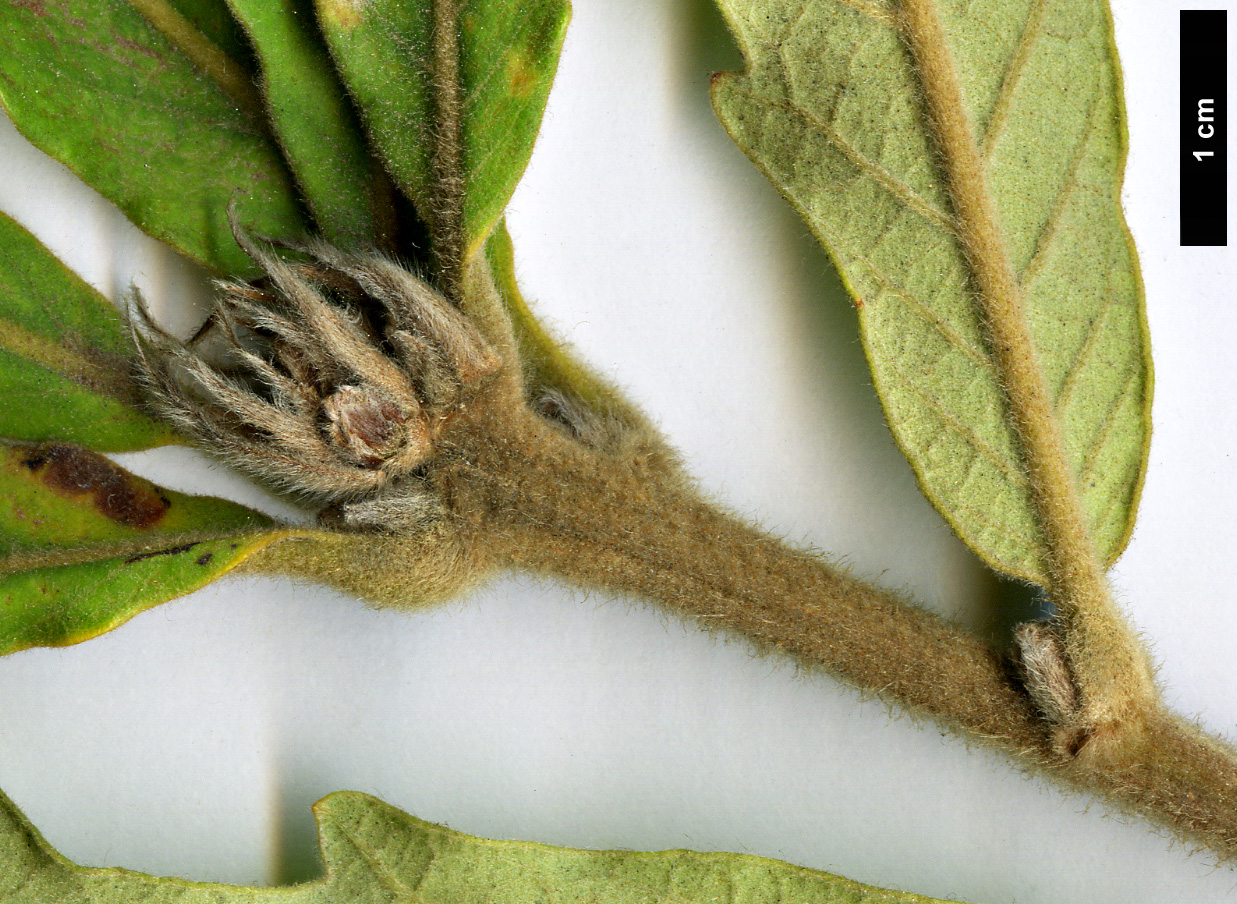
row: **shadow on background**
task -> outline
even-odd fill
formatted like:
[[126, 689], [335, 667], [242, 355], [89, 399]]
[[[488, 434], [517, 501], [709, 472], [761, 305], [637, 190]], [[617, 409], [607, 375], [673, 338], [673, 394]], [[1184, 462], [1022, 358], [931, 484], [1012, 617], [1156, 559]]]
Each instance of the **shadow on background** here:
[[325, 871], [320, 856], [317, 823], [312, 812], [312, 805], [323, 795], [314, 795], [294, 780], [280, 785], [276, 801], [277, 815], [276, 825], [277, 839], [273, 854], [275, 858], [273, 884], [280, 886], [304, 883], [323, 877]]
[[[794, 313], [801, 327], [798, 338], [812, 358], [829, 362], [829, 368], [844, 373], [843, 385], [853, 388], [845, 408], [849, 423], [866, 423], [888, 435], [858, 335], [858, 320], [852, 303], [828, 255], [790, 205], [732, 141], [713, 112], [709, 94], [709, 79], [714, 73], [742, 71], [744, 60], [713, 0], [684, 0], [675, 8], [677, 46], [682, 47], [675, 76], [679, 112], [695, 121], [749, 177], [746, 186], [753, 206], [759, 205], [763, 216], [776, 222], [777, 235], [753, 236], [753, 242], [772, 243], [782, 249], [789, 269], [788, 282], [798, 289], [779, 301], [802, 306]], [[909, 467], [889, 438], [895, 454], [873, 465], [878, 468], [888, 465], [904, 470]]]

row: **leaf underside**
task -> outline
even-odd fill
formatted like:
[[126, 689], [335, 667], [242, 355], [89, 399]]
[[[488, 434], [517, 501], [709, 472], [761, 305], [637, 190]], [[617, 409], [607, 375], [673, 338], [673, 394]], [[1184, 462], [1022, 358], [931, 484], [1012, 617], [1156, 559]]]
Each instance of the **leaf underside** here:
[[[988, 349], [930, 132], [920, 106], [917, 77], [898, 29], [897, 3], [875, 0], [718, 0], [746, 56], [747, 72], [718, 76], [713, 87], [714, 106], [729, 133], [794, 205], [829, 252], [854, 298], [866, 352], [890, 427], [919, 477], [923, 490], [964, 540], [991, 565], [1012, 575], [1042, 583], [1042, 542], [1018, 444]], [[1132, 529], [1147, 456], [1151, 376], [1141, 279], [1118, 199], [1125, 157], [1125, 126], [1111, 22], [1103, 0], [941, 0], [939, 10], [991, 196], [995, 199], [1009, 259], [1019, 280], [1035, 346], [1098, 555], [1108, 565], [1122, 552]]]
[[930, 904], [938, 899], [874, 888], [832, 875], [750, 855], [672, 851], [654, 853], [573, 850], [517, 841], [494, 841], [470, 836], [418, 820], [370, 796], [353, 792], [338, 792], [315, 804], [327, 877], [304, 885], [269, 890], [159, 878], [124, 870], [76, 866], [51, 848], [13, 803], [0, 793], [0, 898], [8, 904], [124, 904], [134, 902], [192, 904], [244, 904], [267, 901], [285, 904], [340, 904], [344, 902], [413, 902], [424, 904], [708, 904], [715, 902], [778, 901], [782, 904]]

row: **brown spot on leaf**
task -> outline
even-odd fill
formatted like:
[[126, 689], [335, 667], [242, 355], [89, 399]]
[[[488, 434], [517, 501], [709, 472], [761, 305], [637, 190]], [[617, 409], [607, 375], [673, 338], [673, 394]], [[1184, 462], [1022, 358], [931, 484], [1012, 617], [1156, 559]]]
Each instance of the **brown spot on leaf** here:
[[511, 94], [518, 98], [525, 98], [538, 83], [537, 73], [526, 56], [516, 48], [508, 53], [505, 70], [506, 78]]
[[196, 565], [205, 567], [210, 563], [213, 557], [213, 553], [207, 552], [200, 556], [196, 561]]
[[364, 0], [329, 0], [318, 5], [319, 13], [330, 22], [343, 29], [351, 30], [360, 25], [364, 17]]
[[129, 473], [102, 455], [76, 446], [57, 443], [48, 443], [33, 447], [21, 458], [21, 463], [32, 472], [41, 483], [57, 494], [73, 499], [89, 497], [92, 505], [104, 516], [125, 526], [140, 529], [150, 529], [160, 522], [170, 507], [170, 502], [150, 483]]

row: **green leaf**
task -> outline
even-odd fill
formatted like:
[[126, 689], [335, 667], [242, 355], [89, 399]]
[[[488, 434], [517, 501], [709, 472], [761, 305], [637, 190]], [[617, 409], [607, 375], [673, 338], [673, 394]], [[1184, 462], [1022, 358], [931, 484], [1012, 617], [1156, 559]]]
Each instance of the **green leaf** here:
[[128, 332], [114, 306], [59, 262], [40, 242], [15, 222], [0, 213], [0, 437], [34, 441], [53, 439], [87, 445], [102, 451], [132, 451], [177, 441], [168, 428], [142, 413], [128, 366], [132, 350]]
[[[184, 18], [208, 42], [219, 50], [224, 56], [246, 67], [252, 61], [253, 52], [243, 28], [233, 15], [227, 0], [168, 0], [172, 8]], [[139, 8], [143, 0], [136, 0]]]
[[[0, 100], [21, 132], [38, 147], [61, 162], [116, 205], [139, 227], [220, 273], [253, 276], [258, 270], [232, 238], [228, 220], [229, 204], [242, 225], [266, 236], [289, 240], [303, 239], [306, 226], [295, 190], [276, 145], [268, 134], [246, 61], [233, 59], [164, 0], [98, 3], [93, 0], [40, 0], [31, 3], [0, 3]], [[181, 0], [186, 10], [205, 19], [217, 4]]]
[[[866, 354], [893, 433], [917, 472], [922, 488], [967, 543], [992, 565], [1017, 576], [1042, 583], [1040, 530], [1018, 443], [985, 339], [956, 222], [919, 98], [920, 86], [898, 26], [898, 4], [871, 0], [718, 0], [747, 58], [747, 73], [718, 76], [713, 87], [715, 109], [734, 139], [795, 206], [830, 253], [855, 299]], [[1108, 564], [1120, 554], [1132, 528], [1147, 455], [1151, 375], [1140, 275], [1118, 200], [1127, 144], [1110, 18], [1102, 0], [995, 0], [979, 12], [960, 0], [941, 0], [938, 12], [958, 77], [987, 192], [995, 204], [1008, 262], [1019, 283], [1032, 337], [1097, 553]]]
[[98, 453], [61, 443], [0, 446], [0, 655], [35, 646], [58, 646], [80, 642], [116, 627], [141, 611], [199, 588], [231, 570], [249, 556], [285, 535], [265, 516], [227, 500], [185, 495], [161, 488], [131, 474]]
[[140, 901], [150, 904], [245, 904], [269, 901], [285, 904], [342, 904], [346, 902], [415, 902], [422, 904], [688, 904], [712, 902], [778, 901], [782, 904], [930, 904], [937, 899], [879, 889], [824, 873], [750, 855], [680, 851], [653, 853], [571, 850], [524, 842], [483, 840], [418, 820], [370, 796], [353, 792], [338, 792], [315, 804], [327, 876], [315, 882], [283, 889], [248, 888], [153, 877], [120, 869], [78, 867], [51, 848], [13, 803], [0, 792], [0, 898], [8, 904], [117, 904]]
[[[569, 16], [567, 0], [463, 0], [459, 15], [463, 120], [464, 225], [468, 257], [478, 250], [504, 209], [529, 160], [559, 56]], [[400, 188], [415, 202], [428, 223], [436, 197], [432, 167], [436, 118], [433, 90], [432, 3], [400, 0], [314, 0], [322, 28], [346, 85], [361, 111], [374, 143]]]
[[374, 245], [378, 234], [371, 185], [382, 182], [376, 176], [356, 118], [337, 79], [327, 51], [314, 25], [312, 0], [229, 0], [232, 9], [246, 28], [261, 61], [263, 91], [271, 123], [322, 235], [334, 244], [348, 248], [368, 248]]

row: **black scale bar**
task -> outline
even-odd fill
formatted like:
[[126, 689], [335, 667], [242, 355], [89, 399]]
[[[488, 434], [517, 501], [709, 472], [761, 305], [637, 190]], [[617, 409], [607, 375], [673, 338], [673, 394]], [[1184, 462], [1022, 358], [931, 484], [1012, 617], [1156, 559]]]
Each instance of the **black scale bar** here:
[[1226, 10], [1180, 10], [1180, 245], [1185, 246], [1225, 246], [1227, 242], [1226, 193], [1227, 175]]

